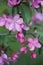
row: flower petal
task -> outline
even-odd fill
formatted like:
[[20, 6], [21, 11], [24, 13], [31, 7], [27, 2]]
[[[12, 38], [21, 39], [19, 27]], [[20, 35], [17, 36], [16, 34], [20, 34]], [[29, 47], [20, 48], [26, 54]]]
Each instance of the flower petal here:
[[29, 43], [28, 42], [28, 46], [30, 50], [30, 51], [34, 51], [35, 47], [33, 44]]
[[15, 29], [18, 31], [22, 32], [22, 28], [20, 26], [20, 24], [19, 26], [16, 22], [15, 25]]

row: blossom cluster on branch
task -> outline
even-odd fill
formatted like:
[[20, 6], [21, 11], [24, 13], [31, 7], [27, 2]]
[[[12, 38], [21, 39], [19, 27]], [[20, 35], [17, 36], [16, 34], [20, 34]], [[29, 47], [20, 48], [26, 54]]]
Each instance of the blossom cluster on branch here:
[[[36, 23], [38, 24], [41, 23], [41, 21], [43, 21], [43, 8], [42, 8], [42, 13], [38, 12], [35, 10], [34, 15], [32, 16], [31, 21], [30, 21], [29, 26], [27, 26], [22, 16], [21, 16], [21, 14], [17, 13], [14, 16], [11, 16], [11, 15], [6, 15], [6, 14], [4, 14], [0, 17], [0, 27], [4, 27], [11, 32], [9, 33], [11, 35], [10, 33], [12, 32], [16, 32], [15, 38], [20, 41], [20, 42], [23, 46], [20, 48], [19, 52], [18, 51], [13, 53], [11, 57], [8, 57], [4, 50], [2, 49], [0, 50], [0, 65], [4, 65], [4, 63], [6, 63], [9, 64], [9, 62], [13, 61], [13, 62], [16, 62], [19, 57], [20, 53], [27, 54], [29, 48], [29, 50], [31, 51], [31, 55], [30, 55], [30, 58], [32, 58], [32, 59], [36, 59], [37, 56], [37, 54], [36, 54], [35, 49], [40, 49], [42, 47], [42, 45], [37, 37], [34, 37], [34, 34], [31, 33], [30, 34], [32, 34], [34, 38], [31, 37], [25, 38], [25, 35], [23, 31], [29, 32], [30, 31], [30, 28], [32, 26], [33, 23]], [[43, 7], [43, 0], [31, 0], [28, 2], [28, 5], [30, 3], [30, 7], [31, 7], [33, 8], [36, 9], [36, 8], [39, 8], [41, 6]], [[21, 0], [8, 0], [8, 5], [13, 8], [21, 4], [22, 5], [22, 1]], [[24, 45], [26, 43], [28, 44], [26, 46]], [[27, 2], [26, 2], [27, 3]], [[20, 12], [21, 13], [21, 12]], [[30, 26], [30, 27], [29, 26]], [[27, 35], [27, 34], [26, 34]]]

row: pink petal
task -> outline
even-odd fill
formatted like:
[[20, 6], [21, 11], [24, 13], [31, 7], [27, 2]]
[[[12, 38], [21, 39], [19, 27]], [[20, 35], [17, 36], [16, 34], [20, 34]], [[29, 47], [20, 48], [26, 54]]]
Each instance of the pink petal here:
[[4, 19], [0, 17], [0, 26], [4, 26], [5, 24], [5, 19]]
[[28, 38], [28, 42], [33, 42], [33, 39], [32, 38]]
[[41, 5], [43, 6], [43, 1], [41, 1]]
[[26, 26], [22, 29], [26, 30], [29, 30], [29, 27]]
[[13, 18], [15, 22], [20, 18], [19, 14], [16, 14]]
[[30, 56], [32, 59], [36, 59], [37, 55], [34, 51], [33, 54], [32, 52]]
[[28, 46], [30, 50], [30, 51], [34, 51], [35, 47], [33, 44], [29, 43], [28, 42]]
[[34, 38], [34, 43], [38, 43], [38, 38]]
[[5, 26], [8, 30], [12, 30], [14, 28], [14, 24], [12, 23], [13, 24], [9, 23], [11, 24], [7, 23], [6, 22]]
[[41, 44], [39, 43], [35, 43], [35, 47], [37, 48], [41, 48]]
[[16, 22], [15, 24], [15, 28], [19, 33], [19, 31], [22, 32], [22, 30], [20, 26], [20, 24], [19, 26]]
[[26, 47], [22, 47], [21, 49], [20, 47], [20, 52], [24, 53], [25, 55], [27, 52], [27, 51]]
[[23, 22], [23, 20], [24, 19], [20, 18], [16, 21], [18, 24], [22, 24]]
[[25, 39], [24, 38], [20, 38], [20, 43], [24, 44], [25, 43]]

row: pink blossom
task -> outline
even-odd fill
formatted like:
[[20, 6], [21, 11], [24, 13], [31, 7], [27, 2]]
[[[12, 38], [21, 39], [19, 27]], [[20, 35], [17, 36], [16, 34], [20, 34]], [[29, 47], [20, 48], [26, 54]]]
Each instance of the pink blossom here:
[[43, 1], [41, 1], [41, 6], [43, 6]]
[[6, 62], [8, 65], [11, 60], [11, 58], [7, 56], [7, 53], [6, 55], [2, 49], [1, 52], [1, 59], [2, 57], [4, 64]]
[[24, 38], [24, 34], [22, 32], [18, 32], [16, 35], [16, 38], [21, 39], [19, 38]]
[[24, 22], [22, 18], [21, 18], [19, 14], [17, 14], [13, 17], [9, 16], [10, 17], [7, 17], [5, 25], [5, 27], [9, 30], [15, 31], [22, 32], [22, 29], [27, 30], [29, 30], [29, 27], [25, 25], [27, 24], [24, 24]]
[[7, 54], [3, 53], [5, 54], [1, 54], [1, 57], [5, 60], [7, 60], [8, 59]]
[[20, 38], [20, 43], [24, 44], [25, 42], [25, 38]]
[[31, 52], [32, 51], [36, 49], [34, 48], [41, 48], [41, 44], [39, 42], [37, 38], [28, 38], [28, 46]]
[[2, 57], [0, 57], [0, 65], [4, 65], [4, 62]]
[[16, 35], [16, 38], [21, 42], [19, 43], [23, 43], [21, 44], [25, 43], [25, 41], [24, 34], [22, 32], [18, 32]]
[[32, 0], [32, 7], [35, 8], [39, 8], [39, 3], [40, 5], [41, 0]]
[[8, 0], [8, 5], [12, 7], [19, 4], [21, 0], [16, 1], [18, 0]]
[[41, 23], [39, 22], [43, 21], [43, 14], [39, 13], [40, 12], [35, 12], [34, 16], [33, 16], [31, 21], [29, 25], [31, 26], [33, 23]]
[[36, 59], [37, 55], [34, 51], [33, 54], [32, 52], [30, 56], [32, 59]]
[[26, 54], [27, 52], [27, 48], [26, 47], [22, 47], [21, 49], [20, 47], [20, 52]]
[[20, 16], [19, 14], [16, 14], [13, 19], [14, 25], [13, 32], [14, 30], [22, 32], [22, 29], [26, 30], [30, 30], [29, 29], [28, 25], [27, 27], [23, 20]]
[[43, 19], [43, 17], [41, 13], [37, 12], [36, 11], [35, 16], [36, 20], [42, 21]]
[[13, 62], [17, 62], [16, 61], [19, 56], [19, 53], [17, 51], [15, 54], [14, 52], [11, 58]]

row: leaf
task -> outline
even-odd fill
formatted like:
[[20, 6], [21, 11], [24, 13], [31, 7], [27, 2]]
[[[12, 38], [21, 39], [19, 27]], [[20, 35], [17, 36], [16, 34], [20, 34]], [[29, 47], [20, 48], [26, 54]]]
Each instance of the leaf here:
[[27, 4], [21, 4], [20, 7], [20, 11], [25, 23], [28, 24], [29, 24], [30, 20], [31, 21], [32, 16], [33, 12], [32, 14], [32, 8], [31, 7], [26, 5]]
[[6, 9], [7, 5], [4, 3], [0, 3], [0, 17]]

